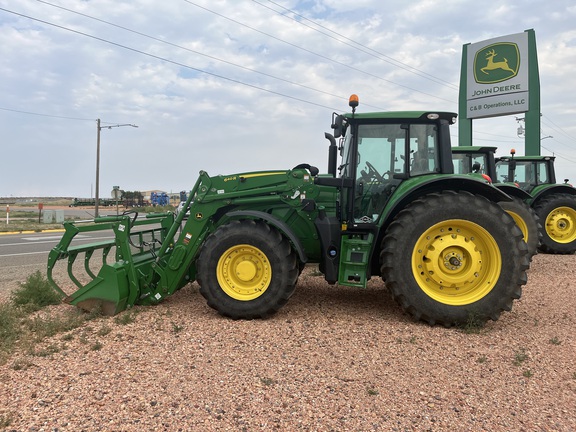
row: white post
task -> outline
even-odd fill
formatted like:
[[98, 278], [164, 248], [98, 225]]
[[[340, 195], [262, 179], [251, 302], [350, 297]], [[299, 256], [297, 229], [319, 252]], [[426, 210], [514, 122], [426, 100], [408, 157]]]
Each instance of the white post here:
[[10, 209], [9, 205], [7, 205], [6, 216], [6, 223], [8, 226], [9, 222], [9, 217]]

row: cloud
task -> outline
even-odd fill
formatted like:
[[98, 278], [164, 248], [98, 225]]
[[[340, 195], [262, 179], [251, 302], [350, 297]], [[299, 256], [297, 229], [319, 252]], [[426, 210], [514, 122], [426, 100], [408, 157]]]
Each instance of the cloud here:
[[[545, 145], [568, 159], [557, 159], [562, 170], [574, 170], [568, 160], [576, 161], [574, 142], [576, 134], [570, 113], [574, 80], [571, 73], [576, 62], [574, 25], [576, 10], [569, 0], [557, 1], [552, 9], [545, 1], [532, 1], [528, 9], [506, 0], [484, 13], [471, 13], [479, 6], [470, 0], [449, 3], [429, 0], [414, 2], [364, 0], [350, 3], [327, 0], [272, 2], [209, 1], [205, 0], [161, 2], [150, 0], [124, 1], [100, 0], [83, 1], [61, 0], [58, 7], [42, 2], [12, 2], [0, 0], [0, 7], [38, 20], [0, 10], [0, 109], [3, 161], [0, 170], [0, 196], [49, 195], [87, 197], [95, 187], [96, 118], [108, 124], [138, 124], [138, 128], [122, 127], [102, 130], [100, 189], [106, 191], [119, 184], [125, 190], [159, 189], [173, 192], [191, 188], [201, 168], [212, 174], [263, 169], [289, 168], [304, 161], [325, 168], [328, 148], [322, 134], [329, 129], [332, 111], [346, 111], [348, 94], [360, 94], [360, 110], [442, 109], [456, 112], [462, 44], [535, 28], [539, 50], [544, 118], [553, 119], [548, 130], [556, 137]], [[513, 117], [477, 122], [477, 142], [520, 147]]]

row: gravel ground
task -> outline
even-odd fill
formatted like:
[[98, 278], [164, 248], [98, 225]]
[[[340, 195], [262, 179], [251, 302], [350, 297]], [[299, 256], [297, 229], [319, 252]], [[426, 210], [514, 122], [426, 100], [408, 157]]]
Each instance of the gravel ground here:
[[[496, 322], [491, 322], [478, 334], [415, 323], [391, 300], [382, 281], [372, 281], [366, 290], [330, 286], [306, 270], [291, 301], [273, 319], [236, 322], [219, 316], [203, 301], [196, 284], [189, 285], [158, 306], [135, 308], [134, 322], [120, 326], [113, 318], [100, 318], [70, 332], [68, 337], [56, 336], [36, 348], [57, 346], [59, 351], [45, 357], [16, 353], [7, 364], [0, 366], [0, 419], [12, 419], [5, 431], [253, 431], [266, 430], [349, 431], [576, 431], [576, 342], [573, 329], [576, 321], [576, 256], [540, 255], [534, 257], [522, 299]], [[53, 308], [52, 314], [72, 307], [63, 304]], [[30, 366], [18, 370], [18, 363]]]

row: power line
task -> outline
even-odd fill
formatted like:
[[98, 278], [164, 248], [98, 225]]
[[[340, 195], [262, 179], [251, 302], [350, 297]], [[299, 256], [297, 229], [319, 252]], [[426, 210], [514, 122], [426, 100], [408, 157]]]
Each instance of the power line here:
[[338, 109], [300, 98], [284, 94], [279, 92], [254, 85], [235, 79], [194, 67], [175, 61], [121, 44], [79, 31], [46, 21], [23, 14], [2, 8], [0, 10], [29, 19], [64, 30], [112, 45], [121, 48], [140, 54], [168, 63], [209, 75], [214, 77], [255, 89], [271, 94], [284, 97], [301, 102], [334, 111], [338, 111]]
[[[272, 8], [263, 4], [256, 0], [251, 1], [282, 16], [310, 29], [326, 36], [338, 42], [367, 54], [378, 59], [416, 75], [452, 89], [453, 90], [458, 90], [458, 86], [440, 78], [434, 76], [398, 60], [381, 52], [369, 47], [343, 35], [306, 17], [271, 0], [266, 0], [287, 12], [289, 12], [319, 27], [332, 33], [345, 40], [344, 41], [295, 19], [275, 10]], [[352, 44], [345, 42], [350, 41]]]
[[47, 114], [33, 112], [13, 109], [8, 108], [0, 107], [0, 110], [18, 113], [24, 114], [31, 115], [46, 117], [64, 119], [68, 120], [87, 121], [95, 121], [94, 119], [80, 118], [74, 117], [62, 116]]
[[[279, 77], [247, 67], [207, 54], [158, 38], [129, 28], [104, 20], [76, 11], [57, 5], [48, 2], [43, 0], [37, 0], [38, 2], [78, 15], [100, 22], [149, 39], [202, 56], [214, 60], [251, 72], [255, 73], [284, 82], [296, 86], [310, 90], [333, 97], [345, 100], [348, 100], [348, 96], [338, 95]], [[379, 107], [366, 104], [363, 105], [379, 109], [384, 109]]]
[[344, 67], [377, 79], [411, 91], [426, 95], [427, 96], [452, 103], [457, 103], [456, 101], [445, 99], [436, 95], [424, 92], [395, 82], [382, 77], [360, 69], [342, 62], [332, 59], [328, 57], [292, 43], [262, 31], [236, 20], [231, 18], [188, 0], [182, 0], [190, 4], [229, 21], [244, 27], [278, 41], [313, 55]]

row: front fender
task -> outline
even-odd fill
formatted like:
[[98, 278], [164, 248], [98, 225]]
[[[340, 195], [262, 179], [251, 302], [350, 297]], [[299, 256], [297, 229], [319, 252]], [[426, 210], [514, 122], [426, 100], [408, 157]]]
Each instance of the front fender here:
[[290, 227], [282, 220], [277, 218], [270, 214], [265, 212], [254, 210], [237, 210], [226, 213], [226, 218], [230, 219], [249, 218], [262, 220], [278, 229], [283, 234], [288, 238], [295, 248], [301, 262], [306, 263], [308, 259], [300, 240], [294, 233]]

